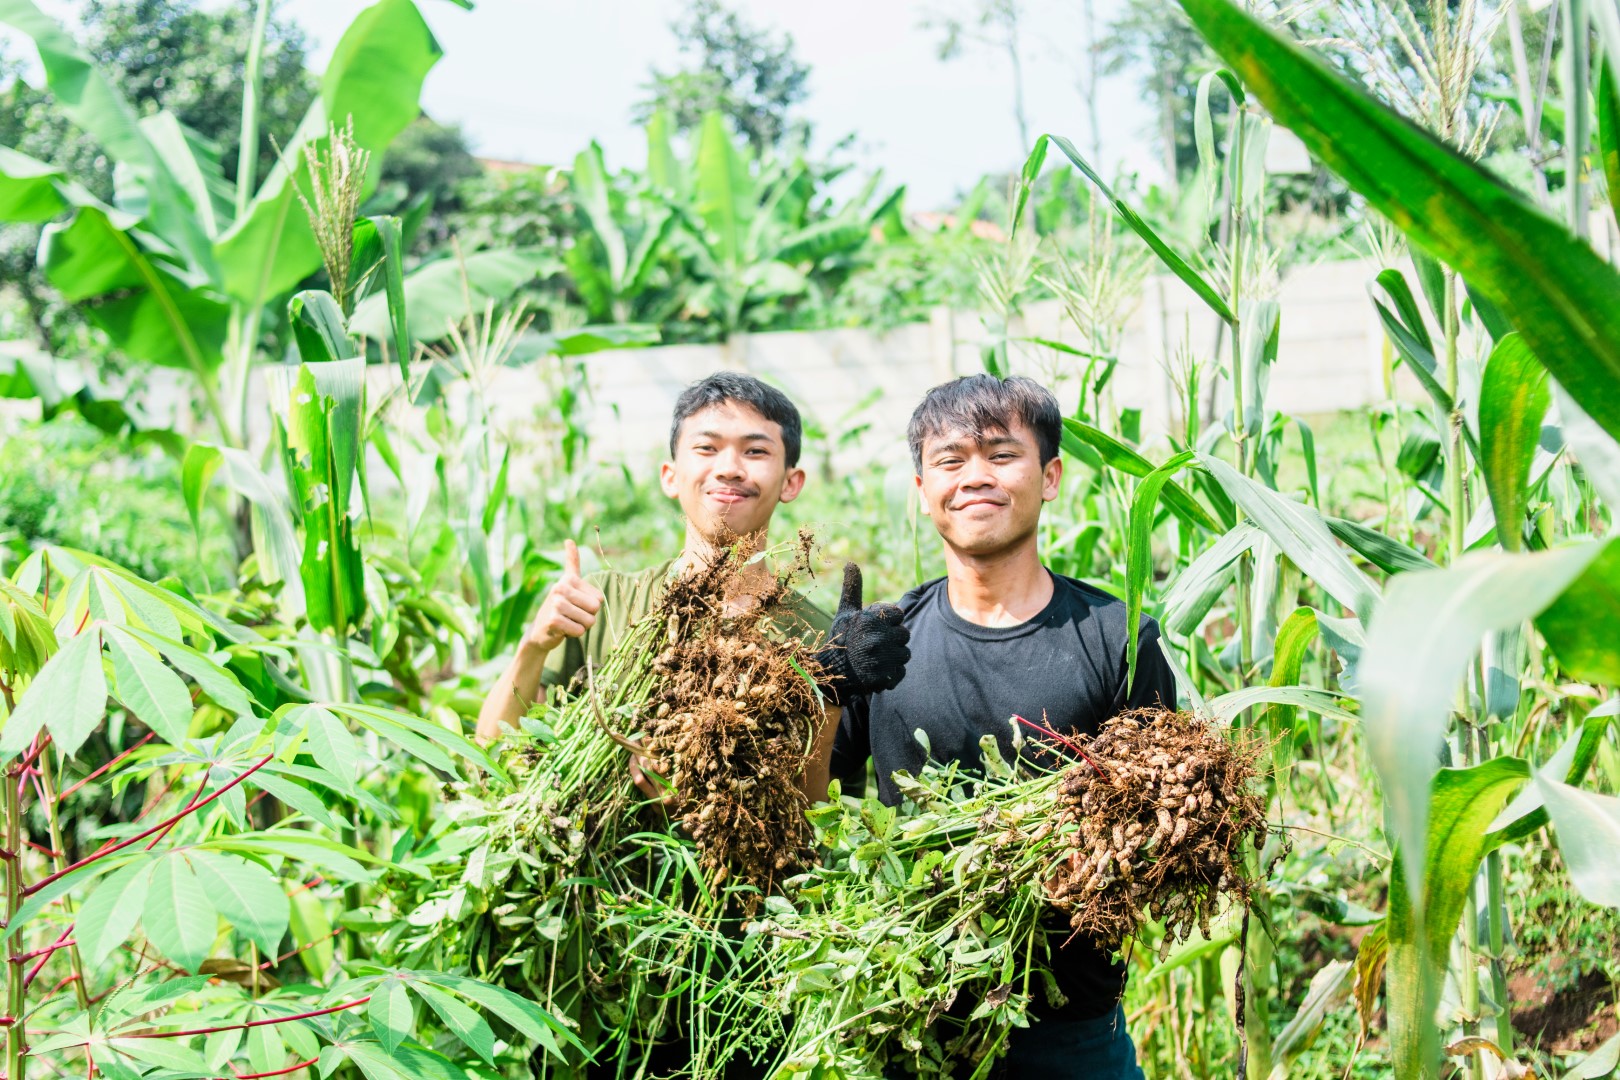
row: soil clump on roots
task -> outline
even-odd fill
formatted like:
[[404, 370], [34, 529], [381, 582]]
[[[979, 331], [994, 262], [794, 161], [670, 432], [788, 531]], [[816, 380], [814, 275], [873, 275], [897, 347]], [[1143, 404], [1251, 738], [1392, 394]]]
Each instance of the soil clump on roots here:
[[670, 584], [655, 611], [667, 624], [666, 644], [653, 661], [656, 682], [647, 706], [645, 748], [665, 766], [674, 797], [669, 812], [696, 842], [702, 866], [714, 884], [729, 880], [754, 886], [762, 893], [812, 863], [814, 834], [804, 815], [809, 803], [800, 786], [825, 712], [812, 681], [817, 673], [810, 646], [800, 638], [788, 600], [792, 580], [808, 572], [812, 537], [801, 531], [793, 568], [784, 576], [750, 563], [756, 551], [745, 541], [738, 541]]
[[1138, 709], [1110, 720], [1096, 737], [1077, 741], [1084, 760], [1066, 772], [1058, 786], [1057, 806], [1060, 823], [1074, 823], [1073, 852], [1048, 883], [1049, 897], [1069, 914], [1072, 928], [1113, 949], [1136, 931], [1143, 909], [1165, 925], [1164, 954], [1174, 941], [1185, 941], [1195, 927], [1208, 937], [1209, 924], [1223, 896], [1247, 905], [1253, 873], [1244, 866], [1247, 845], [1262, 846], [1266, 828], [1264, 805], [1255, 791], [1257, 744], [1234, 744], [1211, 724], [1192, 715], [1159, 709]]

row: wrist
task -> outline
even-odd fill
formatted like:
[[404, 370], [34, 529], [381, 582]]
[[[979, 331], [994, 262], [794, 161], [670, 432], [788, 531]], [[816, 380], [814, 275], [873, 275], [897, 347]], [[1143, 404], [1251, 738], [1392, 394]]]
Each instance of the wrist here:
[[525, 666], [541, 664], [559, 642], [547, 639], [525, 636], [520, 642], [516, 655], [516, 663]]

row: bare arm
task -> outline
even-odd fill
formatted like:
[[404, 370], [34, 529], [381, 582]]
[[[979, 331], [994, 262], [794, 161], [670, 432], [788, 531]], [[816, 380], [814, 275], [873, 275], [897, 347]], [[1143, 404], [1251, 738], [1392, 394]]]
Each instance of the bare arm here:
[[483, 702], [477, 722], [476, 737], [480, 743], [487, 744], [498, 738], [505, 727], [516, 727], [520, 719], [539, 694], [544, 664], [550, 650], [533, 641], [526, 635], [513, 659]]
[[801, 787], [812, 804], [827, 801], [829, 794], [831, 757], [841, 720], [841, 707], [827, 704], [823, 724], [817, 736], [816, 744], [806, 765]]

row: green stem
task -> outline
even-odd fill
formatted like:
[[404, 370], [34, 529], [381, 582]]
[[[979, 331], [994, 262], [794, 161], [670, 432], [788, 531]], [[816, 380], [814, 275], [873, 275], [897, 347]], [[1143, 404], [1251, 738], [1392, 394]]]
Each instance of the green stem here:
[[1460, 331], [1457, 308], [1457, 279], [1455, 271], [1448, 266], [1444, 268], [1443, 313], [1443, 326], [1445, 341], [1445, 383], [1447, 392], [1454, 404], [1448, 418], [1447, 445], [1445, 464], [1446, 498], [1450, 508], [1448, 524], [1448, 560], [1454, 563], [1464, 554], [1467, 513], [1464, 476], [1466, 465], [1463, 442], [1464, 418], [1459, 400], [1459, 367], [1458, 352]]
[[[1231, 244], [1229, 350], [1231, 384], [1233, 389], [1233, 435], [1236, 448], [1238, 472], [1247, 477], [1253, 475], [1253, 464], [1249, 450], [1241, 335], [1242, 323], [1241, 314], [1245, 217], [1242, 196], [1244, 157], [1243, 108], [1234, 100], [1231, 134], [1231, 181], [1227, 195], [1231, 228]], [[1252, 555], [1245, 551], [1238, 560], [1236, 614], [1239, 639], [1239, 666], [1236, 682], [1239, 687], [1246, 685], [1253, 661], [1252, 630], [1253, 626], [1252, 587], [1254, 570]]]
[[1582, 167], [1591, 138], [1591, 120], [1588, 110], [1587, 94], [1590, 81], [1589, 18], [1588, 0], [1563, 0], [1566, 19], [1562, 77], [1565, 103], [1565, 187], [1570, 228], [1577, 236], [1587, 237], [1589, 230], [1586, 188]]
[[242, 115], [236, 187], [235, 220], [240, 221], [246, 217], [255, 192], [259, 137], [259, 95], [263, 48], [271, 4], [269, 0], [258, 0], [253, 29], [245, 61]]

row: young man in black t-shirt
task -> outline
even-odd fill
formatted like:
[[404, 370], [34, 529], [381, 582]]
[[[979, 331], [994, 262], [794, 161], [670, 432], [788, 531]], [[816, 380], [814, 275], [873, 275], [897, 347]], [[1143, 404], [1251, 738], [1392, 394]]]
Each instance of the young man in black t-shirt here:
[[[931, 389], [911, 418], [908, 433], [922, 504], [943, 540], [948, 575], [912, 589], [901, 601], [912, 657], [898, 686], [846, 701], [833, 753], [832, 773], [848, 785], [861, 783], [869, 756], [875, 765], [881, 800], [892, 806], [901, 801], [890, 775], [899, 769], [914, 772], [928, 759], [978, 766], [980, 736], [993, 733], [1007, 759], [1014, 753], [1010, 718], [1019, 715], [1063, 734], [1092, 733], [1121, 710], [1158, 704], [1174, 707], [1175, 688], [1153, 619], [1140, 619], [1134, 685], [1126, 686], [1126, 604], [1089, 584], [1052, 573], [1041, 562], [1036, 540], [1041, 507], [1057, 497], [1063, 467], [1058, 451], [1061, 415], [1052, 393], [1030, 379], [975, 375]], [[1066, 921], [1056, 912], [1050, 930], [1056, 980], [1068, 1003], [1054, 1009], [1038, 992], [1030, 1010], [1035, 1024], [1012, 1032], [1002, 1077], [1141, 1078], [1122, 1010], [1125, 968], [1093, 942], [1069, 937]], [[928, 749], [913, 734], [921, 729]]]

